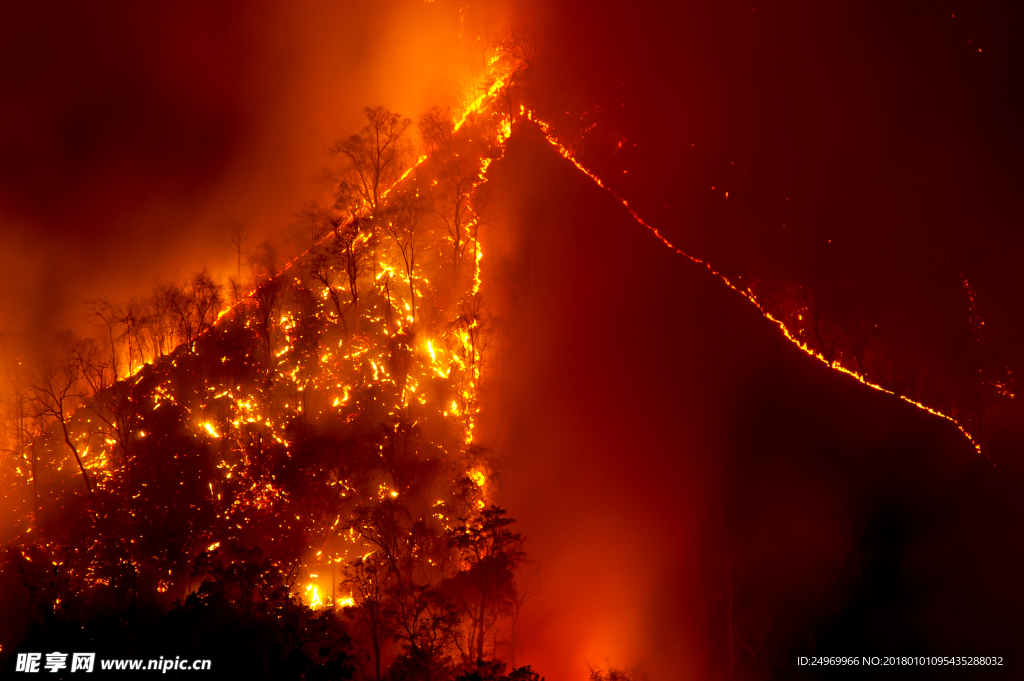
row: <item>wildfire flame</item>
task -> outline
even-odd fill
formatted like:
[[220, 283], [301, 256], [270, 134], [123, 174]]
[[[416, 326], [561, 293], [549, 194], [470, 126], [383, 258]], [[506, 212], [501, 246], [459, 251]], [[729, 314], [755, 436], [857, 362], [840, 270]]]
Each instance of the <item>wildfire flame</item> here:
[[837, 359], [831, 361], [810, 347], [790, 330], [783, 321], [770, 313], [755, 297], [751, 291], [739, 287], [723, 274], [713, 268], [710, 263], [687, 253], [673, 244], [655, 227], [646, 222], [638, 213], [629, 206], [627, 201], [607, 185], [595, 174], [578, 161], [568, 148], [560, 142], [554, 134], [552, 125], [541, 119], [531, 110], [521, 107], [520, 111], [529, 120], [538, 125], [549, 144], [557, 150], [560, 155], [571, 163], [596, 184], [614, 197], [638, 224], [650, 231], [667, 248], [696, 264], [704, 266], [709, 273], [749, 302], [767, 319], [779, 328], [784, 337], [804, 353], [826, 365], [831, 369], [848, 376], [874, 390], [895, 396], [907, 403], [954, 424], [967, 439], [978, 453], [982, 455], [982, 449], [978, 441], [953, 417], [927, 405], [895, 392], [869, 380], [863, 375], [847, 367], [841, 365]]
[[310, 608], [317, 609], [322, 607], [323, 603], [317, 586], [313, 584], [309, 584], [306, 588], [306, 596], [309, 602]]
[[[483, 381], [481, 352], [474, 335], [481, 329], [476, 318], [441, 334], [436, 328], [417, 329], [410, 301], [393, 293], [397, 319], [387, 325], [379, 311], [365, 313], [364, 320], [386, 330], [385, 343], [375, 342], [366, 330], [315, 352], [311, 368], [300, 361], [301, 320], [287, 310], [272, 319], [283, 338], [266, 349], [272, 372], [267, 381], [287, 388], [287, 410], [314, 419], [320, 407], [306, 407], [307, 394], [320, 393], [331, 418], [347, 419], [368, 404], [389, 416], [406, 415], [415, 427], [416, 405], [428, 405], [461, 451], [474, 441], [480, 409], [480, 387]], [[285, 489], [271, 477], [262, 479], [239, 443], [257, 431], [262, 442], [289, 447], [288, 415], [269, 409], [273, 399], [259, 390], [235, 385], [208, 386], [199, 406], [180, 404], [174, 387], [168, 378], [151, 391], [154, 410], [162, 406], [185, 411], [194, 436], [205, 434], [222, 442], [203, 441], [209, 448], [225, 452], [208, 487], [224, 526], [241, 530], [267, 510], [289, 506]], [[954, 417], [886, 388], [814, 350], [748, 290], [740, 287], [705, 261], [683, 251], [639, 215], [628, 202], [579, 161], [554, 133], [553, 126], [522, 105], [515, 123], [527, 120], [538, 126], [548, 143], [563, 157], [598, 186], [611, 194], [637, 223], [651, 232], [664, 246], [697, 265], [748, 301], [800, 351], [874, 390], [890, 394], [922, 410], [953, 423], [980, 454], [981, 446]], [[284, 527], [323, 532], [324, 548], [301, 567], [342, 563], [363, 552], [363, 560], [372, 555], [351, 528], [336, 529], [342, 516], [318, 519], [290, 514]], [[483, 113], [509, 80], [497, 53], [489, 61], [491, 84], [453, 115], [454, 131], [462, 129], [474, 113]], [[487, 173], [513, 132], [513, 118], [491, 111], [491, 122], [497, 121], [488, 155], [479, 159], [470, 195], [487, 180]], [[385, 504], [409, 494], [407, 486], [397, 489], [394, 480], [363, 491], [354, 480], [330, 480], [346, 503], [360, 492]], [[472, 285], [465, 284], [459, 294], [472, 300], [481, 290], [483, 253], [479, 239], [480, 222], [475, 216], [467, 225], [472, 243]], [[464, 472], [473, 485], [477, 508], [485, 508], [492, 486], [485, 469], [477, 465]], [[421, 154], [382, 195], [387, 196], [415, 178], [417, 170], [430, 160]], [[407, 339], [408, 365], [398, 370], [384, 345]], [[108, 469], [114, 440], [107, 440], [103, 451], [91, 454], [89, 469]], [[388, 261], [373, 262], [379, 287], [388, 279], [402, 277]], [[312, 609], [325, 607], [318, 583], [306, 584], [303, 597]], [[232, 319], [231, 313], [253, 302], [252, 294], [219, 312], [214, 328]], [[425, 278], [407, 275], [417, 294], [433, 285]], [[309, 250], [286, 264], [277, 277], [294, 267], [297, 272]], [[334, 600], [334, 607], [355, 607], [352, 593]], [[450, 510], [438, 499], [434, 516], [444, 521]], [[327, 315], [329, 290], [318, 296], [320, 314]], [[440, 379], [448, 382], [448, 388], [439, 394], [430, 387]], [[372, 236], [361, 231], [356, 241], [366, 245]], [[207, 553], [219, 549], [220, 540], [207, 545]], [[170, 589], [170, 579], [160, 581], [161, 592]], [[974, 292], [963, 280], [973, 306]], [[134, 378], [146, 364], [140, 363], [130, 377]], [[105, 578], [93, 577], [92, 584], [101, 584]]]

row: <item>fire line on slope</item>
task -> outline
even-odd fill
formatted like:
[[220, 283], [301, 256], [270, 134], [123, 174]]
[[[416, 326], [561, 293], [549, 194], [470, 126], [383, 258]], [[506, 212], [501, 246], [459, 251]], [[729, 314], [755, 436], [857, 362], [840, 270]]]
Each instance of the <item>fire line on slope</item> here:
[[867, 387], [896, 397], [920, 409], [954, 424], [979, 454], [983, 453], [979, 442], [953, 417], [871, 381], [865, 376], [840, 364], [837, 359], [830, 361], [797, 337], [782, 320], [774, 316], [759, 303], [751, 291], [740, 288], [722, 273], [714, 269], [710, 263], [687, 253], [672, 243], [655, 227], [647, 222], [629, 205], [628, 201], [577, 160], [567, 147], [562, 144], [554, 134], [552, 125], [535, 115], [533, 111], [521, 106], [520, 113], [540, 128], [546, 140], [564, 158], [601, 188], [611, 194], [625, 209], [636, 222], [647, 229], [669, 249], [698, 265], [703, 265], [709, 273], [756, 307], [763, 317], [779, 328], [784, 337], [805, 354], [821, 362], [831, 369], [851, 377]]

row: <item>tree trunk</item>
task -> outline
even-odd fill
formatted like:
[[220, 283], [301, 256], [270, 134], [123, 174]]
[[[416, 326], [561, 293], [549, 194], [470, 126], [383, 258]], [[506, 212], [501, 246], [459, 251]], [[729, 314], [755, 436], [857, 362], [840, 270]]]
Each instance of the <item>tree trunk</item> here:
[[60, 419], [65, 442], [71, 450], [74, 456], [86, 483], [87, 491], [91, 493], [93, 491], [92, 486], [77, 449], [70, 438], [68, 431], [67, 424], [64, 418], [63, 414], [60, 414]]

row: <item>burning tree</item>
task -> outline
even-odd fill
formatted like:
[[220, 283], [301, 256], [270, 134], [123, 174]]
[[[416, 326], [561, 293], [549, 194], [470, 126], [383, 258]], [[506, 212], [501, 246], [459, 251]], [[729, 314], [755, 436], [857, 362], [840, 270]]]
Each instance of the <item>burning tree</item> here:
[[445, 254], [452, 268], [451, 274], [453, 298], [457, 300], [461, 289], [464, 259], [475, 232], [471, 231], [474, 221], [470, 198], [474, 188], [479, 179], [479, 159], [484, 135], [479, 131], [476, 144], [472, 141], [474, 136], [456, 135], [455, 125], [448, 111], [435, 107], [421, 117], [419, 125], [421, 134], [437, 167], [437, 178], [432, 185], [433, 210], [444, 226], [447, 239]]
[[242, 260], [245, 246], [252, 234], [252, 225], [240, 220], [230, 220], [223, 226], [225, 240], [235, 255], [236, 261], [236, 277], [230, 280], [230, 290], [233, 302], [237, 303], [241, 299], [243, 291]]
[[256, 330], [262, 342], [266, 361], [266, 365], [269, 371], [271, 364], [272, 345], [271, 335], [277, 315], [282, 285], [280, 278], [275, 276], [265, 280], [256, 287], [251, 299]]
[[410, 313], [407, 318], [410, 327], [415, 327], [416, 319], [416, 280], [418, 261], [426, 245], [424, 232], [425, 220], [428, 210], [428, 204], [426, 196], [421, 195], [418, 187], [413, 184], [399, 191], [391, 201], [392, 208], [384, 217], [385, 227], [399, 253], [405, 276], [409, 289]]
[[347, 570], [345, 583], [352, 587], [353, 603], [347, 608], [346, 613], [369, 643], [373, 658], [374, 680], [380, 681], [383, 646], [394, 636], [396, 625], [396, 611], [387, 591], [389, 574], [388, 567], [379, 555], [370, 554], [367, 558], [361, 557], [351, 563]]
[[329, 149], [332, 154], [341, 156], [348, 162], [339, 182], [339, 190], [341, 194], [355, 195], [372, 216], [376, 216], [385, 190], [393, 185], [405, 171], [407, 158], [411, 152], [407, 141], [404, 136], [412, 121], [382, 106], [364, 108], [367, 123], [360, 132], [339, 140]]
[[[469, 464], [490, 319], [477, 288], [462, 285], [470, 277], [479, 284], [478, 220], [472, 204], [487, 165], [500, 154], [507, 122], [495, 109], [477, 105], [471, 119], [434, 112], [424, 118], [433, 159], [409, 168], [408, 121], [382, 107], [366, 108], [367, 125], [332, 148], [344, 161], [337, 195], [356, 197], [355, 205], [326, 215], [312, 202], [300, 214], [309, 224], [312, 249], [282, 269], [273, 246], [265, 244], [250, 254], [254, 285], [227, 309], [219, 286], [207, 271], [156, 287], [148, 300], [95, 306], [106, 342], [70, 342], [53, 357], [31, 391], [37, 421], [71, 451], [91, 495], [57, 495], [41, 535], [22, 536], [10, 560], [32, 580], [48, 578], [25, 567], [46, 561], [61, 571], [60, 588], [40, 589], [39, 612], [73, 621], [91, 616], [81, 603], [96, 602], [117, 622], [135, 622], [147, 607], [168, 613], [160, 626], [173, 630], [181, 621], [209, 633], [212, 623], [229, 623], [237, 644], [265, 644], [275, 651], [254, 673], [342, 673], [349, 661], [348, 631], [361, 643], [373, 678], [451, 678], [459, 673], [506, 679], [492, 645], [486, 645], [515, 600], [514, 573], [524, 559], [521, 541], [500, 509], [486, 509], [489, 468]], [[229, 229], [239, 276], [247, 228]], [[35, 441], [16, 443], [17, 454], [34, 465]], [[433, 284], [453, 280], [452, 295]], [[533, 679], [518, 670], [506, 678]]]
[[59, 338], [54, 352], [45, 356], [31, 384], [32, 415], [37, 419], [52, 422], [59, 430], [65, 444], [72, 454], [84, 479], [87, 491], [92, 492], [93, 486], [83, 462], [83, 457], [72, 431], [71, 421], [74, 410], [83, 405], [88, 393], [88, 384], [86, 377], [95, 354], [95, 344], [90, 340], [76, 339], [69, 333]]
[[533, 27], [520, 24], [511, 27], [504, 32], [499, 41], [496, 52], [497, 59], [503, 64], [502, 77], [498, 94], [505, 104], [507, 116], [511, 119], [515, 113], [515, 105], [523, 96], [526, 89], [524, 81], [529, 68], [534, 63], [536, 42]]
[[324, 234], [324, 226], [327, 220], [330, 216], [330, 212], [319, 204], [318, 200], [312, 199], [307, 202], [298, 212], [292, 214], [292, 216], [298, 218], [309, 225], [310, 243], [310, 248], [314, 248], [319, 240]]
[[223, 304], [220, 288], [205, 270], [193, 274], [183, 285], [172, 282], [157, 287], [153, 294], [153, 305], [159, 315], [170, 319], [181, 343], [188, 346], [204, 331], [212, 326]]
[[501, 617], [511, 612], [516, 596], [515, 573], [527, 556], [522, 549], [523, 539], [521, 534], [511, 532], [508, 528], [513, 522], [503, 509], [492, 506], [481, 510], [479, 515], [453, 531], [449, 539], [450, 545], [459, 551], [467, 567], [448, 580], [447, 588], [453, 594], [469, 623], [465, 636], [465, 646], [459, 647], [466, 662], [480, 662], [484, 660], [485, 638]]

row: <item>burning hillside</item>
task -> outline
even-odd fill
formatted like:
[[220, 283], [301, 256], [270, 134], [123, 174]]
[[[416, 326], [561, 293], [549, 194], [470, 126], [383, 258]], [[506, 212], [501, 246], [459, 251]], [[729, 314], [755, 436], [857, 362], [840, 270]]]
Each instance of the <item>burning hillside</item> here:
[[[1020, 467], [1007, 453], [1017, 412], [1012, 370], [984, 355], [981, 295], [955, 266], [940, 267], [949, 337], [905, 343], [900, 330], [932, 328], [903, 299], [883, 300], [850, 273], [813, 279], [795, 257], [780, 266], [736, 242], [735, 258], [698, 228], [681, 236], [666, 201], [630, 183], [628, 122], [604, 99], [580, 116], [552, 73], [565, 57], [561, 34], [526, 24], [511, 27], [467, 1], [413, 11], [450, 39], [430, 58], [459, 53], [459, 86], [407, 117], [384, 105], [367, 106], [327, 151], [317, 198], [304, 202], [281, 239], [264, 239], [242, 218], [221, 223], [230, 263], [158, 280], [147, 294], [88, 302], [93, 337], [70, 332], [5, 337], [4, 513], [0, 608], [17, 615], [0, 623], [0, 664], [20, 672], [35, 664], [66, 672], [58, 655], [86, 651], [119, 660], [203, 660], [253, 678], [536, 681], [543, 678], [637, 681], [674, 678], [772, 678], [794, 674], [796, 655], [1005, 653], [1024, 595], [1008, 576], [1022, 560], [1010, 543], [1023, 512], [1014, 490]], [[678, 164], [674, 158], [641, 170], [668, 186]], [[731, 177], [709, 186], [715, 201], [739, 202]]]
[[[509, 118], [499, 112], [520, 64], [510, 41], [493, 49], [485, 88], [458, 112], [433, 108], [418, 123], [427, 153], [413, 157], [408, 134], [412, 121], [382, 107], [367, 108], [365, 126], [331, 148], [339, 160], [333, 209], [308, 208], [311, 249], [279, 269], [266, 249], [251, 280], [232, 279], [227, 294], [205, 273], [157, 288], [147, 301], [97, 305], [96, 313], [110, 331], [108, 344], [64, 336], [43, 370], [17, 385], [18, 445], [11, 489], [19, 489], [20, 526], [8, 552], [7, 575], [24, 574], [32, 596], [13, 588], [11, 607], [40, 616], [43, 631], [95, 607], [174, 607], [198, 619], [220, 608], [258, 614], [243, 627], [287, 627], [296, 639], [253, 673], [297, 673], [304, 664], [336, 674], [364, 664], [368, 675], [448, 674], [516, 655], [513, 609], [521, 595], [515, 572], [525, 558], [520, 536], [491, 498], [496, 466], [475, 435], [482, 391], [487, 385], [494, 321], [480, 294], [480, 186], [509, 133]], [[358, 655], [348, 647], [348, 635], [359, 639]], [[533, 678], [527, 667], [512, 677]]]

